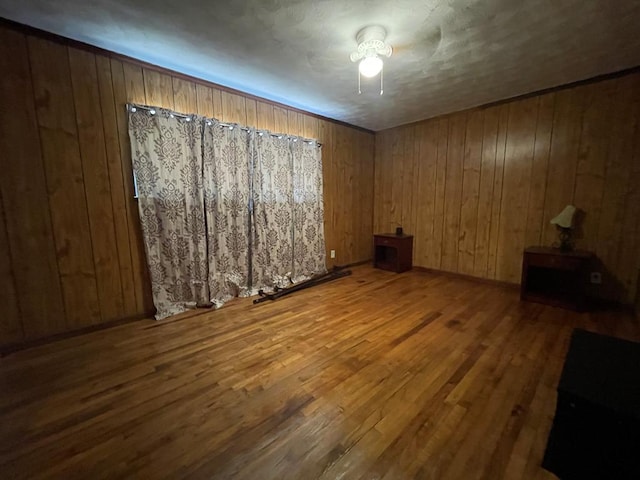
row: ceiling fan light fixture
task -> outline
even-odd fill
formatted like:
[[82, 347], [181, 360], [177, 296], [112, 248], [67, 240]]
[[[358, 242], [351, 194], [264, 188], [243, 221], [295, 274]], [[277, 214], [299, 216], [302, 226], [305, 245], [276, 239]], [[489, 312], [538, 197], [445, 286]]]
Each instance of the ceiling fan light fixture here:
[[361, 87], [360, 76], [371, 78], [380, 74], [380, 95], [383, 95], [383, 69], [384, 65], [381, 56], [389, 57], [393, 54], [391, 45], [385, 43], [386, 31], [382, 26], [376, 25], [371, 25], [361, 29], [356, 36], [357, 45], [357, 50], [351, 53], [350, 59], [353, 63], [358, 62], [358, 93], [361, 94]]
[[362, 75], [369, 78], [373, 77], [379, 74], [383, 67], [383, 62], [381, 58], [376, 55], [374, 56], [369, 56], [362, 59], [359, 64], [359, 70]]

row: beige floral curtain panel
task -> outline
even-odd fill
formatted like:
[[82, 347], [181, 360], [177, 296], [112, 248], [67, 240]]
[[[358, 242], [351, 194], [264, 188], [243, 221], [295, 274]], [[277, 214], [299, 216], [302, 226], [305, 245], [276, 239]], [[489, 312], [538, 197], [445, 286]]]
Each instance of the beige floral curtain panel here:
[[255, 137], [255, 147], [253, 167], [253, 206], [252, 283], [257, 289], [270, 287], [274, 285], [285, 286], [289, 278], [293, 273], [293, 201], [292, 158], [289, 143], [277, 137], [259, 131]]
[[129, 133], [131, 142], [133, 165], [137, 187], [139, 210], [152, 286], [153, 297], [158, 319], [180, 312], [191, 306], [210, 301], [207, 279], [207, 252], [205, 232], [204, 202], [202, 184], [202, 124], [191, 117], [178, 117], [163, 109], [143, 109], [129, 108]]
[[209, 253], [209, 283], [212, 300], [218, 307], [233, 296], [246, 296], [249, 291], [249, 254], [250, 250], [249, 241], [250, 211], [249, 207], [250, 191], [250, 181], [249, 168], [251, 160], [251, 149], [249, 132], [237, 126], [224, 127], [217, 121], [206, 121], [204, 129], [204, 191], [207, 225], [207, 238]]
[[324, 216], [321, 149], [317, 144], [298, 137], [283, 138], [258, 131], [255, 140], [252, 188], [253, 192], [252, 283], [255, 288], [266, 288], [276, 284], [283, 286], [291, 281], [296, 283], [326, 270], [324, 231]]
[[321, 148], [315, 141], [273, 134], [192, 115], [184, 115], [154, 107], [129, 105], [129, 130], [135, 179], [137, 183], [138, 201], [157, 320], [200, 304], [214, 303], [218, 307], [231, 297], [250, 295], [260, 289], [296, 282], [325, 271], [324, 223]]
[[326, 257], [324, 233], [324, 211], [322, 165], [321, 150], [317, 143], [294, 138], [290, 143], [292, 155], [293, 197], [293, 281], [297, 282], [318, 273], [326, 271]]

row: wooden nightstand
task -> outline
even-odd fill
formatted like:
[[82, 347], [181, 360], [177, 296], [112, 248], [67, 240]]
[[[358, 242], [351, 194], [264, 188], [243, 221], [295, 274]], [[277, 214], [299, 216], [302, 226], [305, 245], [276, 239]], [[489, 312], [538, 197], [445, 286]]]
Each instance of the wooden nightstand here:
[[549, 247], [530, 247], [524, 250], [521, 286], [521, 300], [537, 302], [575, 310], [582, 311], [587, 308], [588, 298], [587, 290], [589, 283], [590, 268], [594, 257], [593, 253], [580, 250], [565, 252]]
[[400, 235], [386, 234], [374, 234], [374, 267], [399, 273], [412, 269], [413, 235]]

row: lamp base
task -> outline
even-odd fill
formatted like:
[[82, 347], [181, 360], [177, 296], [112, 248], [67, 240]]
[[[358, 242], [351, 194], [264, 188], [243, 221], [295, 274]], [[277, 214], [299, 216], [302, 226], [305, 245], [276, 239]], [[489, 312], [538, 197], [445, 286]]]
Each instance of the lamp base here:
[[572, 240], [572, 228], [566, 228], [557, 226], [558, 232], [559, 244], [554, 245], [562, 251], [565, 252], [573, 251], [574, 247]]

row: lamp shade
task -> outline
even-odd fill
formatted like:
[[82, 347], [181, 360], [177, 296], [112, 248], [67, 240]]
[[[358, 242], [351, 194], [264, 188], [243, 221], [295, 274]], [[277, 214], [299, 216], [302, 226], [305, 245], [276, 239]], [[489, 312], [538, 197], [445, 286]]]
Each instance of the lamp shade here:
[[369, 56], [362, 59], [359, 64], [359, 70], [362, 75], [366, 77], [373, 77], [377, 75], [381, 71], [383, 67], [383, 63], [382, 59], [377, 56]]
[[562, 212], [552, 219], [550, 223], [558, 226], [564, 228], [572, 228], [573, 224], [573, 219], [577, 208], [571, 205], [567, 205]]

